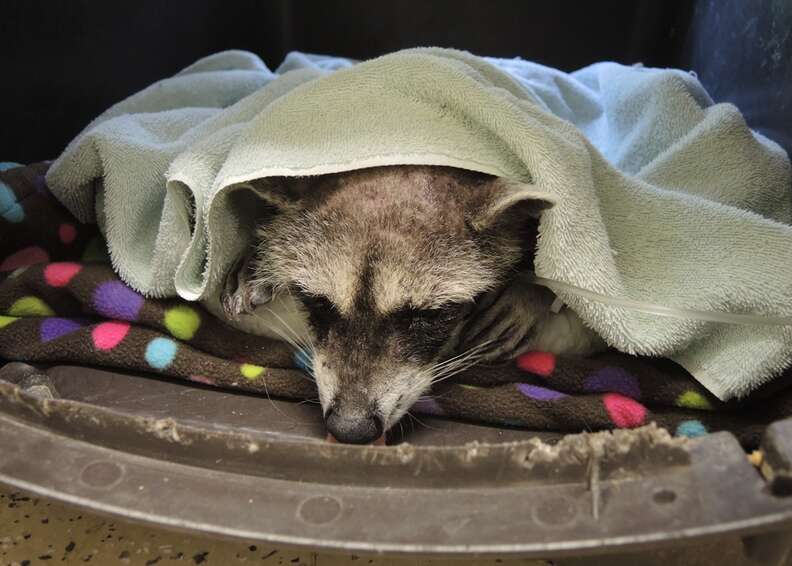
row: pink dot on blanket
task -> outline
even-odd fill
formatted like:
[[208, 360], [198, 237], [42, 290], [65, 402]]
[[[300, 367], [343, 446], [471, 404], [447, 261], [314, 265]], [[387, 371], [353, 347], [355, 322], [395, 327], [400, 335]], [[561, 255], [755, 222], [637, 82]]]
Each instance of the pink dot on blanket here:
[[62, 243], [66, 244], [70, 244], [76, 239], [77, 231], [74, 225], [70, 223], [61, 223], [58, 230], [59, 237]]
[[126, 336], [130, 329], [130, 324], [116, 321], [112, 321], [102, 323], [95, 327], [92, 332], [92, 337], [95, 347], [99, 350], [110, 350], [117, 346]]
[[641, 403], [617, 393], [608, 393], [603, 396], [603, 401], [606, 409], [611, 419], [616, 426], [620, 428], [631, 428], [641, 426], [644, 422], [648, 410]]
[[24, 248], [5, 258], [0, 265], [0, 272], [4, 272], [13, 271], [21, 267], [41, 263], [49, 262], [49, 255], [45, 250], [37, 246], [32, 246]]
[[187, 378], [191, 381], [203, 384], [210, 385], [215, 385], [215, 381], [208, 377], [201, 375], [191, 375]]
[[53, 287], [65, 287], [82, 268], [80, 264], [69, 262], [57, 262], [48, 265], [44, 271], [44, 276], [46, 283]]
[[554, 354], [546, 352], [528, 352], [519, 356], [516, 361], [517, 365], [521, 370], [545, 377], [551, 375], [555, 368], [556, 359]]

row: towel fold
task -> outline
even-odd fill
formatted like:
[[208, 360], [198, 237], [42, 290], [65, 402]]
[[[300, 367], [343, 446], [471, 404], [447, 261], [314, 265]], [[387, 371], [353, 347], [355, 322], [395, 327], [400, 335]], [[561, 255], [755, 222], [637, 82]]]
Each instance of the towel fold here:
[[[175, 296], [197, 301], [216, 291], [228, 267], [248, 243], [263, 204], [244, 182], [260, 177], [322, 174], [373, 166], [412, 163], [461, 167], [520, 180], [527, 189], [555, 204], [541, 218], [536, 263], [537, 274], [608, 295], [681, 308], [792, 315], [792, 205], [789, 158], [778, 145], [749, 129], [734, 105], [714, 104], [694, 76], [685, 72], [599, 63], [569, 74], [521, 60], [482, 58], [458, 51], [429, 48], [403, 51], [360, 63], [337, 58], [291, 53], [273, 74], [254, 54], [236, 51], [215, 54], [117, 104], [89, 125], [55, 162], [46, 177], [57, 197], [82, 221], [97, 221], [105, 233], [115, 269], [130, 286], [151, 297]], [[668, 357], [678, 362], [721, 400], [744, 395], [775, 376], [792, 363], [792, 327], [730, 325], [681, 320], [640, 313], [559, 292], [561, 298], [614, 347], [626, 352]]]
[[[0, 194], [5, 193], [6, 208], [0, 208], [0, 361], [15, 360], [38, 364], [86, 365], [143, 376], [152, 374], [207, 385], [305, 401], [318, 399], [310, 354], [284, 342], [242, 332], [223, 323], [197, 304], [177, 298], [147, 299], [126, 286], [111, 268], [104, 243], [95, 225], [79, 223], [55, 201], [43, 180], [46, 163], [7, 168], [0, 162]], [[544, 352], [527, 352], [509, 364], [476, 366], [436, 384], [409, 412], [556, 433], [567, 433], [642, 426], [653, 422], [678, 436], [693, 437], [716, 431], [731, 431], [748, 450], [757, 447], [767, 423], [792, 416], [792, 370], [746, 401], [724, 403], [717, 400], [680, 367], [665, 360], [653, 360], [610, 351], [592, 357], [557, 356]], [[422, 420], [404, 419], [405, 430], [422, 427]], [[315, 405], [317, 419], [322, 410]]]

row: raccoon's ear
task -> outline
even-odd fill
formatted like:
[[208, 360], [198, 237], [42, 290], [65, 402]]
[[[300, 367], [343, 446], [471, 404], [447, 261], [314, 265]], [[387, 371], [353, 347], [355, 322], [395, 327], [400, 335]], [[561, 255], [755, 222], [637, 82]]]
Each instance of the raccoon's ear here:
[[304, 207], [305, 200], [310, 193], [311, 177], [271, 177], [252, 180], [241, 184], [241, 186], [249, 188], [260, 198], [279, 211], [298, 210]]
[[555, 204], [553, 197], [549, 193], [537, 190], [533, 185], [501, 178], [496, 178], [478, 188], [468, 204], [468, 220], [473, 229], [479, 232], [487, 230], [502, 222], [508, 222], [517, 218], [529, 218], [538, 219], [543, 211], [551, 207]]
[[269, 303], [272, 299], [272, 288], [264, 284], [253, 282], [253, 274], [254, 254], [250, 253], [238, 260], [229, 271], [226, 277], [221, 299], [221, 304], [226, 315], [233, 320], [242, 314], [252, 314], [257, 306]]

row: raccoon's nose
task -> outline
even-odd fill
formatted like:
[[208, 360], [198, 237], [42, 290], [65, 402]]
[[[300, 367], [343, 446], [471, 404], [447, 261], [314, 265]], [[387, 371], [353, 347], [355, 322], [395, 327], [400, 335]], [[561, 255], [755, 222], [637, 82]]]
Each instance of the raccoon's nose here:
[[378, 439], [383, 433], [384, 426], [382, 421], [378, 416], [371, 414], [346, 412], [339, 408], [335, 407], [329, 409], [325, 417], [327, 429], [337, 441], [344, 443], [359, 444], [368, 444]]

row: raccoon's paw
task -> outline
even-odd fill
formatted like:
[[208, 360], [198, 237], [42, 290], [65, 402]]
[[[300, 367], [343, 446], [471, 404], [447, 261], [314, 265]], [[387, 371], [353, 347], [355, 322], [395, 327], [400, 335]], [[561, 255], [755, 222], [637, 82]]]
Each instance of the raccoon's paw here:
[[271, 289], [264, 285], [255, 285], [251, 282], [252, 268], [251, 270], [252, 254], [238, 260], [227, 275], [221, 297], [221, 304], [227, 317], [233, 320], [244, 314], [251, 314], [257, 306], [268, 303], [272, 300]]
[[461, 333], [459, 351], [463, 352], [475, 347], [480, 354], [480, 360], [486, 362], [499, 362], [508, 360], [519, 354], [522, 346], [528, 341], [537, 322], [548, 315], [553, 298], [552, 294], [543, 288], [533, 285], [516, 282], [501, 291], [488, 294], [477, 303]]

